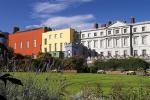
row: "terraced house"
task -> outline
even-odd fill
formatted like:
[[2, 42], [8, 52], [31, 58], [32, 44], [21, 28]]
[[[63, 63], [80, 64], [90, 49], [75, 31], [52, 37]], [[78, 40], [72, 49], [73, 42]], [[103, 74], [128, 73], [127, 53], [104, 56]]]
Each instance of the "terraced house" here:
[[131, 18], [131, 22], [127, 23], [128, 22], [124, 22], [118, 21], [114, 23], [110, 22], [107, 25], [105, 24], [98, 27], [98, 24], [96, 24], [94, 29], [85, 30], [81, 31], [81, 41], [83, 45], [95, 50], [98, 52], [100, 57], [109, 58], [122, 58], [132, 56], [138, 57], [146, 59], [149, 59], [150, 53], [150, 21], [138, 22], [135, 21], [135, 18]]
[[23, 31], [20, 31], [19, 28], [15, 27], [13, 33], [9, 35], [9, 47], [13, 48], [15, 53], [18, 53], [19, 54], [33, 56], [35, 59], [37, 55], [41, 52], [42, 38], [42, 33], [48, 31], [48, 28], [47, 27], [43, 27], [39, 28], [31, 29]]
[[64, 56], [65, 46], [67, 43], [71, 43], [75, 41], [76, 37], [76, 33], [74, 29], [68, 28], [69, 29], [54, 30], [46, 32], [45, 31], [42, 35], [42, 51], [43, 53], [47, 52], [52, 53], [50, 54], [54, 57], [62, 57]]

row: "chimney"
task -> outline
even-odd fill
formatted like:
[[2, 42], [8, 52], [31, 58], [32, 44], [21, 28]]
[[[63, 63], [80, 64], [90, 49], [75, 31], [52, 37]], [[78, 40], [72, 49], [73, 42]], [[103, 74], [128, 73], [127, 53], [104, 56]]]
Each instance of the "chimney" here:
[[13, 29], [13, 33], [15, 33], [19, 31], [20, 30], [19, 27], [14, 27]]
[[98, 23], [94, 23], [94, 28], [96, 29], [100, 28], [99, 27]]
[[111, 25], [112, 23], [112, 21], [110, 21], [109, 20], [108, 25]]
[[135, 22], [135, 17], [131, 17], [131, 23], [135, 23], [136, 21]]

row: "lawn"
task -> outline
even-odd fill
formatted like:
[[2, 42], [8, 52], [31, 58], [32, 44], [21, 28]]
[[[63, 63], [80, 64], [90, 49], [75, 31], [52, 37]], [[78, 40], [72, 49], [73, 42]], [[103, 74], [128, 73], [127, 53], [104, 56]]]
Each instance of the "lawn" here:
[[62, 79], [66, 79], [66, 83], [69, 84], [67, 88], [66, 87], [66, 92], [67, 90], [69, 94], [74, 94], [78, 92], [86, 85], [91, 86], [91, 87], [96, 86], [97, 83], [100, 83], [103, 89], [105, 94], [110, 93], [107, 91], [110, 91], [112, 84], [117, 83], [121, 83], [125, 90], [128, 87], [133, 87], [137, 88], [146, 84], [150, 84], [150, 77], [140, 76], [136, 76], [118, 75], [110, 75], [92, 74], [86, 74], [68, 73], [63, 74], [49, 73], [39, 73], [41, 74], [32, 73], [26, 72], [28, 73], [23, 72], [21, 73], [10, 73], [15, 77], [21, 79], [23, 81], [27, 79], [31, 79], [34, 80], [40, 84], [39, 86], [44, 86], [42, 85], [48, 84], [49, 87], [54, 87], [58, 85], [59, 84], [51, 84], [55, 81]]

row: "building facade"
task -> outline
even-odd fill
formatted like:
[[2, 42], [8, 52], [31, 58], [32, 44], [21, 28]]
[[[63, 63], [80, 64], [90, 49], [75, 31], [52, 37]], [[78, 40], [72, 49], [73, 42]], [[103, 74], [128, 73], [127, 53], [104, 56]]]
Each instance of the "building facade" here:
[[17, 29], [14, 29], [14, 33], [10, 34], [9, 37], [9, 47], [13, 48], [15, 53], [21, 54], [23, 55], [27, 55], [35, 57], [41, 52], [42, 38], [42, 33], [48, 31], [48, 29], [44, 27], [43, 28], [39, 28], [23, 31], [19, 31], [19, 29], [15, 30]]
[[53, 55], [54, 57], [56, 52], [57, 54], [55, 55], [59, 55], [58, 52], [59, 52], [61, 53], [65, 51], [64, 45], [67, 43], [69, 43], [74, 42], [76, 37], [76, 33], [74, 29], [69, 28], [67, 29], [55, 30], [46, 32], [42, 34], [42, 52], [45, 53], [45, 52], [54, 53]]
[[100, 54], [99, 55], [99, 56], [108, 58], [117, 57], [126, 57], [130, 56], [141, 57], [149, 57], [150, 55], [150, 21], [140, 22], [138, 22], [136, 23], [134, 18], [132, 18], [131, 21], [131, 23], [122, 22], [118, 21], [115, 23], [107, 25], [104, 25], [99, 28], [97, 28], [89, 30], [85, 30], [81, 31], [81, 43], [89, 48], [93, 49]]
[[89, 56], [89, 52], [88, 48], [84, 46], [80, 43], [67, 43], [69, 44], [65, 44], [65, 53], [64, 54], [65, 58], [76, 57], [82, 57], [87, 58]]

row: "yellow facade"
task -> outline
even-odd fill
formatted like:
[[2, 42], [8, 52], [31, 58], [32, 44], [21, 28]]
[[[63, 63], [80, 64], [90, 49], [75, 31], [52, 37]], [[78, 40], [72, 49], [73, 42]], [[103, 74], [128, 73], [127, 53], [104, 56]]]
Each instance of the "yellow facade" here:
[[64, 47], [65, 43], [70, 43], [75, 41], [75, 35], [76, 37], [75, 33], [76, 34], [74, 29], [68, 28], [69, 29], [54, 30], [46, 32], [42, 34], [42, 52], [47, 52], [60, 51], [64, 51]]

